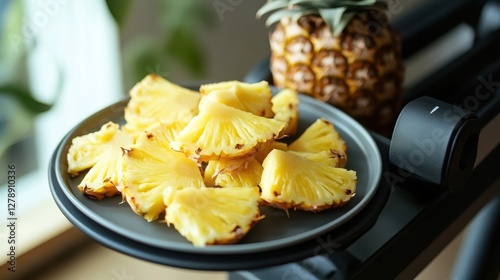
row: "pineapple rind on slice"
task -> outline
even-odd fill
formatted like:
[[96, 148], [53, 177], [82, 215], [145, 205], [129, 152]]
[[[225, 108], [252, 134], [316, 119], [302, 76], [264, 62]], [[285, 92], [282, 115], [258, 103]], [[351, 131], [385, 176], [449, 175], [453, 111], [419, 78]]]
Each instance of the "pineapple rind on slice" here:
[[168, 187], [172, 186], [179, 187], [192, 187], [199, 188], [204, 187], [204, 182], [197, 164], [182, 153], [171, 150], [169, 146], [169, 134], [168, 129], [162, 126], [159, 126], [151, 132], [145, 132], [138, 138], [136, 143], [126, 150], [123, 159], [123, 184], [122, 193], [123, 199], [127, 201], [133, 211], [139, 215], [143, 216], [146, 220], [151, 221], [158, 219], [159, 215], [163, 213], [165, 209], [165, 205], [163, 201], [163, 190]]
[[263, 169], [261, 164], [253, 157], [250, 157], [240, 168], [231, 172], [217, 172], [217, 161], [210, 161], [207, 166], [205, 170], [204, 176], [205, 184], [212, 187], [257, 187], [260, 181]]
[[67, 154], [68, 166], [68, 173], [74, 176], [85, 170], [90, 169], [79, 184], [78, 189], [84, 194], [94, 199], [101, 200], [105, 197], [111, 197], [115, 195], [120, 191], [117, 188], [121, 179], [121, 164], [122, 148], [128, 148], [132, 143], [132, 138], [127, 134], [121, 131], [118, 124], [112, 122], [108, 122], [101, 127], [99, 131], [90, 133], [80, 136], [74, 138]]
[[357, 181], [356, 172], [342, 168], [337, 168], [321, 162], [316, 162], [295, 154], [274, 149], [268, 156], [263, 163], [263, 171], [260, 185], [262, 193], [261, 198], [265, 205], [269, 205], [283, 209], [295, 209], [316, 212], [345, 205], [355, 195]]
[[331, 150], [331, 149], [346, 153], [347, 147], [345, 142], [332, 123], [324, 118], [319, 118], [313, 123], [293, 142], [288, 146], [289, 150], [305, 152], [320, 152], [326, 150]]
[[286, 124], [285, 128], [280, 132], [280, 136], [288, 136], [295, 135], [297, 131], [298, 125], [299, 113], [298, 106], [300, 101], [299, 100], [298, 94], [296, 91], [289, 89], [283, 89], [275, 95], [272, 99], [272, 111], [275, 113], [274, 118], [281, 121], [284, 121]]
[[165, 219], [168, 225], [173, 224], [176, 230], [195, 246], [200, 247], [217, 244], [232, 244], [240, 241], [258, 221], [264, 217], [260, 215], [259, 204], [259, 190], [256, 186], [255, 188], [187, 188], [181, 189], [171, 188], [167, 188], [164, 193], [164, 197], [165, 201], [168, 205], [166, 212]]
[[172, 148], [183, 152], [189, 157], [202, 161], [216, 160], [221, 157], [231, 158], [248, 156], [254, 154], [258, 149], [261, 144], [274, 139], [284, 127], [285, 123], [280, 121], [255, 115], [226, 105], [214, 102], [208, 102], [200, 106], [200, 113], [190, 121], [187, 125], [177, 136], [175, 141], [170, 144]]
[[160, 121], [169, 122], [176, 120], [187, 122], [198, 113], [198, 109], [199, 101], [201, 97], [199, 93], [170, 82], [160, 76], [154, 74], [150, 74], [132, 88], [130, 92], [131, 99], [124, 110], [124, 116], [127, 123], [124, 127], [124, 131], [131, 133], [140, 132], [152, 124]]
[[206, 102], [203, 100], [210, 100], [222, 103], [226, 105], [240, 109], [261, 116], [271, 118], [275, 115], [272, 109], [272, 92], [267, 81], [263, 81], [256, 83], [248, 83], [237, 81], [229, 81], [223, 82], [209, 84], [205, 84], [200, 87], [200, 92], [202, 96], [201, 102]]

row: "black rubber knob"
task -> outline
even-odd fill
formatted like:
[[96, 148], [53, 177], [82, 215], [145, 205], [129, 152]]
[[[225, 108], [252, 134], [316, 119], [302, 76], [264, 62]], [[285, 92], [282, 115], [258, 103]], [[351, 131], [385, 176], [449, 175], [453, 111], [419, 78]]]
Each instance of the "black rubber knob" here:
[[460, 189], [467, 181], [473, 169], [476, 157], [479, 132], [477, 117], [474, 113], [430, 97], [422, 97], [408, 103], [401, 111], [394, 129], [389, 152], [390, 162], [405, 170], [437, 184], [446, 186], [453, 191]]

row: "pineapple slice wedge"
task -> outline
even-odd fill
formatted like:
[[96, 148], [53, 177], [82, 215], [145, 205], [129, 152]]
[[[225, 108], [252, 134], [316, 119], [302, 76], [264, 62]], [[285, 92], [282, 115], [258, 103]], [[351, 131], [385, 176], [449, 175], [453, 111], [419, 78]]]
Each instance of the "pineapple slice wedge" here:
[[217, 167], [219, 162], [215, 161], [210, 161], [207, 165], [204, 175], [205, 185], [213, 187], [257, 187], [260, 181], [263, 169], [261, 164], [253, 157], [250, 157], [245, 164], [235, 171], [231, 172], [218, 172]]
[[216, 160], [222, 157], [231, 158], [235, 158], [249, 156], [255, 153], [261, 144], [275, 139], [286, 123], [280, 121], [255, 115], [217, 102], [205, 102], [200, 107], [200, 113], [190, 121], [187, 125], [177, 136], [175, 141], [171, 143], [171, 147], [175, 150], [182, 151], [189, 157], [202, 161]]
[[175, 121], [187, 123], [198, 113], [198, 106], [201, 97], [199, 93], [170, 82], [156, 74], [150, 74], [132, 88], [130, 92], [131, 98], [124, 110], [124, 116], [126, 123], [123, 130], [129, 133], [136, 134], [145, 130], [151, 125], [159, 121], [168, 122]]
[[313, 123], [294, 141], [288, 146], [289, 150], [314, 153], [333, 149], [341, 152], [345, 154], [346, 153], [347, 147], [345, 142], [332, 123], [327, 120], [323, 118], [319, 118]]
[[102, 126], [99, 131], [76, 137], [73, 139], [67, 155], [68, 165], [68, 173], [74, 176], [85, 170], [90, 169], [77, 187], [83, 194], [88, 196], [93, 199], [101, 200], [105, 197], [111, 197], [115, 195], [120, 191], [117, 188], [121, 178], [121, 164], [122, 148], [126, 148], [132, 144], [132, 138], [128, 135], [120, 130], [118, 124], [112, 122], [108, 122]]
[[168, 206], [166, 211], [165, 220], [169, 226], [172, 224], [178, 232], [195, 246], [200, 247], [215, 244], [232, 244], [241, 240], [256, 223], [264, 217], [260, 215], [259, 204], [259, 189], [255, 187], [253, 188], [187, 188], [181, 189], [171, 188], [167, 188], [164, 193], [164, 201]]
[[289, 150], [290, 153], [296, 154], [304, 157], [310, 160], [317, 162], [321, 162], [325, 163], [334, 167], [338, 167], [343, 168], [346, 166], [347, 157], [345, 153], [336, 150], [330, 149], [332, 150], [323, 151], [314, 153], [306, 152], [301, 152]]
[[283, 209], [286, 211], [291, 208], [300, 210], [317, 212], [331, 208], [339, 207], [345, 205], [354, 195], [356, 191], [357, 179], [355, 171], [339, 168], [320, 162], [316, 162], [295, 154], [275, 149], [265, 159], [263, 165], [263, 171], [260, 186], [262, 191], [261, 196], [264, 205], [268, 205]]
[[274, 118], [281, 121], [284, 121], [286, 124], [285, 128], [280, 132], [280, 136], [288, 136], [295, 135], [297, 131], [298, 126], [299, 112], [298, 108], [299, 100], [298, 94], [296, 91], [289, 89], [283, 89], [275, 95], [272, 99], [272, 110], [274, 113]]
[[197, 164], [182, 153], [171, 150], [169, 146], [170, 131], [166, 127], [159, 125], [151, 130], [140, 135], [135, 144], [125, 151], [123, 158], [123, 180], [122, 195], [124, 200], [127, 201], [133, 211], [137, 214], [142, 216], [148, 221], [156, 220], [165, 211], [165, 205], [163, 201], [163, 190], [171, 186], [180, 188], [189, 187], [199, 188], [204, 187], [204, 182]]
[[256, 115], [271, 118], [275, 115], [272, 109], [272, 92], [267, 81], [263, 81], [256, 83], [246, 83], [238, 81], [228, 81], [226, 82], [222, 82], [209, 84], [205, 84], [200, 87], [200, 92], [202, 96], [201, 102], [212, 101], [218, 102], [238, 109], [252, 113]]
[[216, 176], [219, 174], [230, 173], [232, 174], [240, 171], [241, 170], [245, 169], [249, 161], [253, 159], [253, 156], [244, 156], [246, 157], [234, 158], [220, 158], [217, 160], [213, 160], [209, 161], [204, 171], [205, 174], [208, 170], [212, 177]]
[[262, 164], [262, 163], [267, 156], [273, 149], [277, 149], [281, 150], [286, 151], [288, 150], [288, 146], [286, 143], [278, 141], [269, 141], [264, 144], [260, 146], [259, 150], [255, 153], [254, 157]]

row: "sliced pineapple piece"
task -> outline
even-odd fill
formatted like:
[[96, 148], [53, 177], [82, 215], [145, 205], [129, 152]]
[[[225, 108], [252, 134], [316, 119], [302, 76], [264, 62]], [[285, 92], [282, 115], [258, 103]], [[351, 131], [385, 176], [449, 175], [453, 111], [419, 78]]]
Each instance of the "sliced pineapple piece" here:
[[281, 121], [284, 121], [286, 124], [285, 128], [280, 132], [280, 136], [288, 136], [296, 134], [298, 125], [299, 113], [298, 107], [299, 101], [298, 93], [296, 91], [289, 89], [283, 89], [275, 95], [272, 99], [272, 110], [274, 113], [274, 118]]
[[235, 243], [242, 239], [247, 233], [259, 220], [263, 218], [260, 214], [258, 203], [259, 197], [259, 190], [256, 186], [255, 188], [187, 188], [179, 190], [175, 188], [166, 188], [164, 195], [164, 199], [168, 207], [166, 211], [165, 219], [168, 225], [173, 224], [177, 231], [195, 246], [200, 247], [213, 244], [230, 244]]
[[277, 149], [285, 151], [289, 150], [288, 149], [288, 147], [286, 143], [278, 141], [269, 141], [264, 144], [260, 146], [259, 150], [255, 153], [254, 157], [258, 160], [258, 162], [262, 163], [267, 156], [273, 149]]
[[124, 115], [126, 122], [127, 122], [123, 129], [129, 133], [141, 132], [154, 123], [162, 121], [167, 123], [173, 121], [182, 121], [186, 123], [198, 113], [198, 108], [200, 97], [199, 93], [170, 82], [155, 74], [150, 74], [132, 88], [130, 92], [131, 99], [125, 108]]
[[167, 129], [166, 133], [168, 133], [169, 141], [173, 141], [178, 133], [186, 126], [188, 122], [184, 120], [176, 120], [152, 122], [148, 121], [143, 121], [139, 118], [138, 118], [126, 128], [125, 132], [132, 136], [135, 142], [139, 136], [145, 132], [151, 131], [156, 129], [157, 127], [162, 126]]
[[264, 161], [263, 166], [263, 171], [260, 186], [262, 192], [261, 197], [265, 204], [284, 209], [296, 209], [316, 212], [331, 208], [338, 207], [345, 205], [355, 194], [357, 181], [356, 172], [342, 168], [337, 168], [321, 162], [316, 162], [295, 154], [275, 149], [268, 156]]
[[202, 161], [216, 160], [222, 157], [232, 158], [248, 156], [255, 153], [258, 149], [259, 144], [275, 139], [286, 123], [280, 121], [255, 115], [226, 105], [214, 102], [205, 102], [200, 108], [200, 113], [190, 121], [186, 127], [178, 134], [175, 141], [170, 144], [176, 150], [183, 151], [187, 156]]
[[187, 123], [181, 120], [182, 121], [173, 120], [175, 121], [165, 122], [161, 122], [155, 123], [147, 127], [144, 131], [145, 132], [149, 132], [154, 134], [158, 134], [159, 137], [162, 137], [162, 143], [168, 142], [169, 143], [175, 140], [175, 138], [184, 128], [187, 124]]
[[271, 118], [275, 115], [272, 110], [272, 93], [266, 81], [251, 84], [237, 81], [226, 82], [203, 85], [199, 88], [202, 94], [201, 103], [206, 102], [217, 102], [260, 116]]
[[243, 169], [245, 169], [249, 161], [254, 158], [251, 156], [244, 156], [246, 157], [232, 158], [220, 158], [217, 160], [213, 160], [209, 161], [206, 167], [204, 172], [206, 173], [208, 168], [208, 172], [211, 173], [211, 176], [216, 176], [219, 174], [230, 173], [234, 173], [238, 172]]
[[322, 162], [326, 164], [330, 165], [334, 167], [338, 167], [342, 168], [346, 166], [347, 157], [345, 153], [336, 150], [330, 149], [332, 150], [323, 151], [314, 153], [306, 152], [301, 152], [289, 150], [290, 153], [296, 154], [304, 157], [310, 160], [318, 162]]
[[197, 188], [204, 187], [203, 179], [196, 163], [187, 157], [182, 153], [171, 150], [169, 146], [169, 130], [162, 126], [159, 126], [151, 132], [145, 132], [138, 138], [136, 143], [131, 148], [127, 150], [123, 158], [123, 181], [122, 196], [128, 203], [134, 212], [142, 216], [149, 221], [155, 220], [165, 211], [165, 205], [163, 201], [163, 190], [167, 187], [176, 187], [181, 188], [193, 187]]
[[120, 185], [122, 171], [121, 166], [121, 162], [122, 155], [120, 149], [118, 153], [108, 153], [106, 157], [98, 161], [88, 172], [77, 187], [85, 195], [94, 200], [101, 200], [107, 197], [112, 197], [116, 195], [120, 192], [119, 183]]
[[263, 169], [261, 164], [253, 157], [250, 157], [240, 168], [231, 172], [217, 172], [218, 161], [210, 161], [205, 169], [204, 178], [206, 186], [219, 187], [257, 187], [260, 181]]
[[118, 193], [117, 187], [120, 182], [121, 174], [121, 162], [122, 148], [126, 148], [132, 144], [132, 138], [128, 135], [120, 130], [117, 123], [109, 122], [103, 125], [99, 131], [76, 137], [73, 139], [67, 155], [68, 165], [68, 173], [74, 176], [85, 170], [90, 169], [78, 186], [79, 190], [86, 195], [94, 199], [100, 200], [106, 197], [111, 197]]
[[289, 150], [299, 151], [306, 152], [320, 152], [326, 150], [331, 150], [331, 149], [346, 153], [347, 146], [341, 136], [335, 128], [333, 124], [324, 118], [320, 118], [313, 123], [293, 142], [288, 146]]

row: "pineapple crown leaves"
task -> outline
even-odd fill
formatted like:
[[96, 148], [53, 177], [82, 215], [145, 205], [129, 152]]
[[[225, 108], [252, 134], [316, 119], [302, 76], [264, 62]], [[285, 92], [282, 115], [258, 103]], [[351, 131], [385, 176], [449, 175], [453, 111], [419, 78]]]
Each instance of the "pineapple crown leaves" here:
[[383, 10], [387, 9], [387, 5], [384, 1], [376, 0], [268, 0], [257, 12], [257, 18], [260, 18], [266, 14], [270, 14], [266, 22], [266, 26], [270, 26], [285, 17], [289, 17], [295, 21], [304, 16], [309, 15], [317, 15], [321, 16], [332, 32], [334, 36], [339, 35], [345, 28], [354, 16], [358, 13], [365, 10], [372, 9]]

